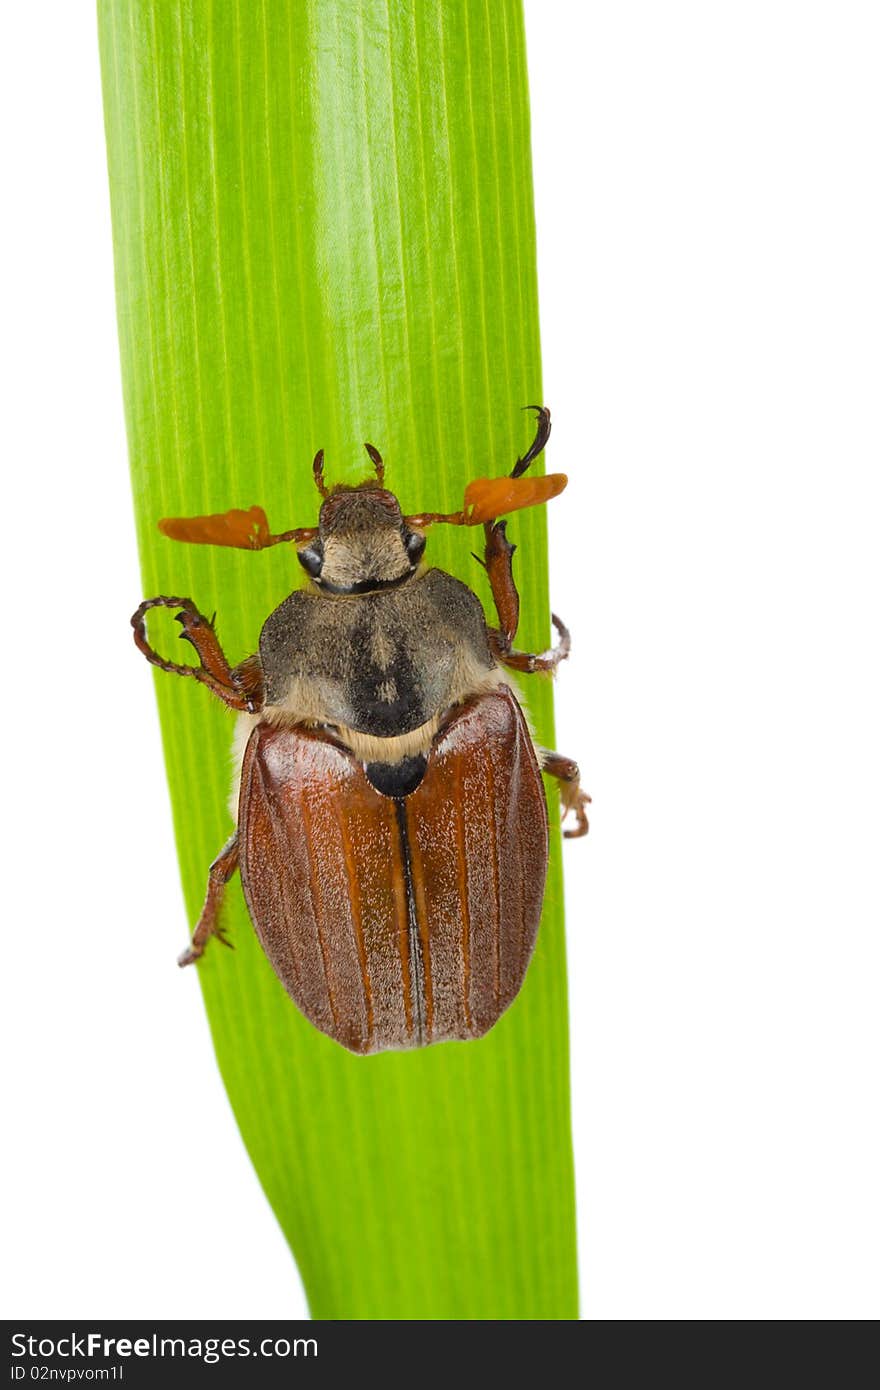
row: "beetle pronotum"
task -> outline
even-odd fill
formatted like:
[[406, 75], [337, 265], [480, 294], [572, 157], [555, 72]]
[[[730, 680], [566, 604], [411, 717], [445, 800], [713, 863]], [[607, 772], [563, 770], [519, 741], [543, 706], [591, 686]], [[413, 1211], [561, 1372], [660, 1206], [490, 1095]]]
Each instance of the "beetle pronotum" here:
[[[291, 542], [308, 577], [306, 587], [292, 592], [263, 623], [257, 654], [231, 668], [208, 621], [189, 599], [161, 596], [144, 601], [132, 618], [136, 645], [151, 663], [168, 672], [194, 677], [238, 713], [237, 829], [210, 868], [206, 899], [182, 966], [198, 960], [212, 935], [225, 940], [218, 917], [226, 884], [238, 867], [250, 916], [267, 957], [294, 1001], [315, 1026], [358, 1054], [482, 1036], [520, 991], [539, 927], [548, 855], [548, 828], [541, 770], [559, 780], [563, 809], [575, 817], [571, 837], [587, 833], [586, 802], [575, 762], [535, 745], [507, 673], [552, 672], [569, 653], [569, 633], [554, 614], [559, 643], [544, 654], [516, 650], [519, 603], [503, 514], [547, 501], [566, 486], [565, 476], [523, 477], [550, 437], [550, 411], [534, 406], [539, 421], [534, 441], [507, 478], [472, 481], [458, 513], [403, 515], [397, 498], [384, 487], [384, 466], [378, 450], [367, 444], [376, 477], [355, 487], [325, 485], [323, 450], [313, 460], [314, 479], [322, 499], [317, 526], [272, 534], [262, 508], [159, 522], [161, 532], [175, 540], [252, 549]], [[499, 623], [489, 627], [478, 597], [461, 580], [423, 563], [427, 528], [438, 524], [483, 525], [485, 566]], [[199, 667], [162, 660], [146, 640], [145, 615], [155, 607], [174, 608]]]

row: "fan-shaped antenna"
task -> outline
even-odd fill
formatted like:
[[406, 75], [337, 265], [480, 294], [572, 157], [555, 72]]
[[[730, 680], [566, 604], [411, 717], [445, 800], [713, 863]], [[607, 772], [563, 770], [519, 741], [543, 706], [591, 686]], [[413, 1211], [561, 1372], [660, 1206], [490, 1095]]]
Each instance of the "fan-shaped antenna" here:
[[317, 532], [316, 528], [299, 528], [278, 534], [270, 531], [265, 511], [258, 505], [247, 510], [233, 509], [224, 513], [184, 518], [164, 518], [158, 522], [159, 531], [168, 538], [181, 542], [256, 550], [287, 542], [300, 543], [313, 539]]
[[445, 514], [425, 513], [406, 517], [407, 523], [416, 530], [433, 524], [470, 525], [487, 524], [514, 511], [543, 504], [561, 493], [567, 484], [567, 475], [555, 474], [526, 478], [522, 476], [543, 450], [549, 438], [551, 426], [549, 408], [540, 406], [528, 406], [523, 409], [536, 412], [537, 424], [535, 437], [528, 451], [516, 461], [509, 476], [492, 479], [475, 479], [465, 489], [463, 508], [458, 512]]

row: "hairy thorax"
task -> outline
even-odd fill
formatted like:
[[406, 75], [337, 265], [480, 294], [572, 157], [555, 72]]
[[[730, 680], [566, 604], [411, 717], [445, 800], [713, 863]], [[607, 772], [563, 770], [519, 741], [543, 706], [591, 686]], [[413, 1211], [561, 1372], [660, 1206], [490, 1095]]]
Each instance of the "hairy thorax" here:
[[482, 605], [469, 588], [441, 570], [423, 570], [398, 588], [354, 596], [328, 596], [311, 589], [293, 592], [267, 619], [260, 636], [259, 655], [265, 683], [265, 705], [258, 715], [240, 717], [236, 738], [237, 763], [255, 724], [326, 726], [364, 762], [392, 763], [427, 752], [448, 709], [507, 680], [491, 655]]

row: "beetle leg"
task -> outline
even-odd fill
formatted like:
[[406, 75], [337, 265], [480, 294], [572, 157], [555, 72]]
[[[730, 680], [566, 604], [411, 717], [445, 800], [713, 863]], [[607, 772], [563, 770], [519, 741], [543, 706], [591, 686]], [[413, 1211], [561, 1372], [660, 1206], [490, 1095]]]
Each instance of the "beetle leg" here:
[[568, 657], [570, 650], [570, 632], [554, 613], [552, 617], [553, 624], [560, 636], [559, 642], [549, 650], [539, 654], [520, 652], [505, 645], [503, 632], [489, 631], [490, 646], [497, 661], [510, 669], [523, 673], [553, 672], [560, 662]]
[[262, 668], [259, 656], [255, 654], [247, 658], [232, 669], [231, 676], [235, 689], [248, 701], [245, 707], [248, 713], [256, 713], [262, 708], [264, 701], [264, 684]]
[[555, 614], [551, 618], [561, 639], [554, 648], [540, 654], [524, 653], [515, 650], [512, 645], [518, 628], [520, 601], [512, 570], [512, 558], [516, 548], [507, 538], [505, 520], [484, 523], [485, 546], [484, 558], [481, 562], [487, 573], [499, 622], [499, 628], [490, 631], [490, 645], [497, 660], [511, 669], [525, 673], [553, 671], [561, 660], [566, 659], [570, 651], [570, 632]]
[[511, 650], [518, 626], [520, 601], [512, 570], [512, 558], [516, 548], [506, 537], [506, 522], [502, 520], [484, 523], [485, 544], [483, 565], [486, 570], [499, 620], [498, 638], [501, 649], [506, 653]]
[[239, 865], [238, 833], [237, 829], [210, 866], [205, 901], [189, 947], [178, 957], [178, 963], [181, 967], [194, 963], [203, 955], [207, 941], [214, 936], [232, 949], [232, 943], [226, 939], [225, 930], [219, 923], [218, 919], [223, 900], [226, 885]]
[[576, 825], [571, 829], [564, 831], [565, 838], [577, 838], [587, 834], [589, 827], [586, 806], [591, 803], [591, 798], [580, 786], [580, 775], [577, 763], [555, 752], [547, 750], [540, 750], [542, 770], [559, 781], [563, 821], [572, 811], [576, 818]]
[[[229, 707], [254, 713], [262, 704], [262, 681], [257, 658], [251, 658], [234, 669], [230, 667], [217, 638], [212, 621], [202, 615], [191, 600], [186, 598], [158, 596], [143, 602], [131, 618], [135, 644], [150, 663], [169, 673], [192, 677], [204, 684]], [[177, 620], [183, 628], [180, 636], [194, 647], [201, 665], [197, 667], [165, 660], [150, 646], [146, 636], [145, 617], [147, 612], [156, 607], [178, 608]]]
[[525, 409], [535, 411], [538, 419], [537, 429], [534, 441], [525, 455], [517, 459], [510, 476], [516, 478], [521, 476], [544, 449], [549, 439], [551, 430], [551, 416], [549, 408], [535, 405], [525, 407]]
[[[570, 652], [570, 634], [556, 614], [551, 619], [561, 638], [554, 648], [541, 654], [517, 652], [512, 645], [518, 628], [520, 601], [513, 574], [512, 558], [517, 547], [507, 539], [505, 520], [491, 520], [484, 523], [485, 548], [484, 557], [480, 562], [486, 570], [499, 622], [499, 629], [490, 631], [490, 645], [497, 660], [511, 669], [525, 673], [553, 671]], [[511, 477], [519, 477], [544, 448], [550, 433], [550, 413], [547, 408], [534, 406], [538, 416], [538, 430], [532, 446], [514, 467]]]

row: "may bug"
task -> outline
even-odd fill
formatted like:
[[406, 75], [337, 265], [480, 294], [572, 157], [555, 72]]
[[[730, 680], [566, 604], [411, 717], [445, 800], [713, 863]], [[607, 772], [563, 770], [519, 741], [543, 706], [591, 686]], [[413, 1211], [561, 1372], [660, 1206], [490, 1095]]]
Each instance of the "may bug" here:
[[[540, 919], [548, 853], [548, 825], [541, 770], [559, 779], [564, 810], [576, 819], [570, 837], [587, 832], [586, 802], [575, 762], [535, 746], [507, 673], [552, 672], [569, 651], [569, 633], [554, 615], [559, 644], [541, 655], [514, 649], [520, 607], [503, 514], [549, 500], [567, 484], [564, 476], [523, 477], [550, 437], [550, 411], [538, 406], [536, 438], [507, 478], [471, 482], [459, 513], [403, 515], [397, 498], [385, 488], [382, 456], [367, 444], [376, 477], [355, 487], [324, 485], [322, 450], [312, 466], [322, 501], [317, 526], [272, 534], [262, 508], [159, 522], [161, 532], [176, 540], [254, 549], [291, 542], [308, 577], [264, 622], [257, 654], [230, 668], [210, 621], [188, 599], [159, 597], [142, 602], [132, 619], [136, 645], [153, 665], [196, 678], [238, 714], [237, 829], [210, 868], [206, 900], [182, 965], [198, 960], [212, 934], [223, 938], [218, 917], [226, 883], [239, 867], [248, 910], [266, 955], [296, 1004], [315, 1026], [358, 1054], [482, 1036], [518, 994], [532, 953]], [[483, 525], [485, 565], [499, 624], [489, 627], [477, 595], [457, 578], [423, 563], [426, 529], [437, 524]], [[197, 668], [163, 660], [146, 641], [145, 614], [154, 607], [172, 607], [201, 664]]]

